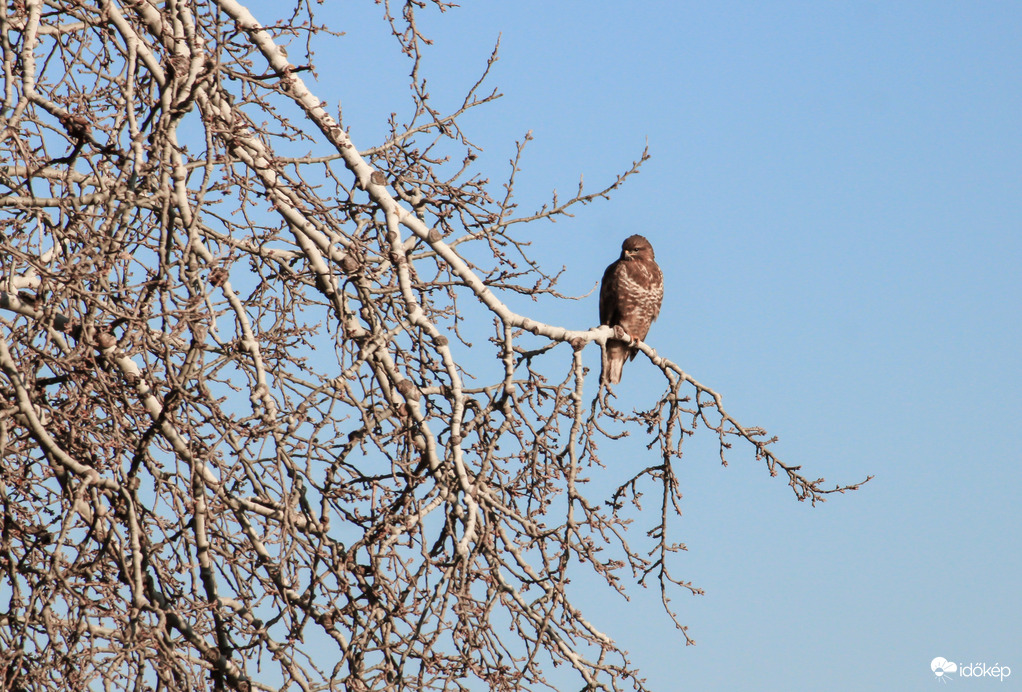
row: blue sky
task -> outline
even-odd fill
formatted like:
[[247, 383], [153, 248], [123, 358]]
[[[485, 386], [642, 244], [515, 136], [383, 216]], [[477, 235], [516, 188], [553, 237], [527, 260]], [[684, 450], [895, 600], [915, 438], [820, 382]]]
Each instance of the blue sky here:
[[[566, 268], [562, 291], [587, 293], [630, 233], [647, 235], [668, 278], [664, 310], [647, 342], [718, 392], [737, 419], [779, 435], [778, 455], [835, 484], [876, 476], [864, 489], [813, 508], [798, 502], [740, 446], [722, 469], [711, 445], [695, 440], [682, 463], [685, 515], [675, 529], [688, 547], [673, 569], [707, 591], [700, 598], [678, 593], [674, 602], [698, 645], [686, 648], [652, 593], [637, 592], [630, 604], [596, 589], [584, 596], [601, 607], [602, 627], [628, 648], [653, 689], [934, 690], [931, 658], [1010, 666], [1015, 674], [1003, 681], [956, 678], [954, 689], [1022, 689], [1022, 504], [1022, 446], [1014, 438], [1022, 422], [1022, 278], [1022, 5], [1006, 2], [523, 2], [475, 2], [446, 13], [420, 15], [420, 28], [437, 41], [424, 66], [437, 106], [452, 106], [477, 77], [499, 34], [502, 55], [490, 79], [506, 96], [462, 121], [466, 134], [486, 149], [478, 164], [495, 182], [503, 179], [517, 139], [532, 130], [517, 193], [523, 211], [540, 205], [554, 188], [568, 195], [582, 173], [594, 189], [625, 169], [648, 142], [653, 159], [612, 200], [585, 207], [572, 219], [525, 229], [537, 257]], [[322, 10], [347, 37], [319, 42], [320, 82], [313, 87], [333, 105], [340, 98], [353, 139], [361, 149], [380, 142], [389, 112], [407, 113], [407, 64], [400, 60], [373, 3], [345, 0]], [[596, 323], [596, 297], [573, 303], [512, 305], [575, 329]], [[625, 369], [620, 405], [640, 405], [656, 372], [638, 359]], [[249, 4], [269, 24], [263, 1]], [[629, 449], [620, 464], [643, 462]]]

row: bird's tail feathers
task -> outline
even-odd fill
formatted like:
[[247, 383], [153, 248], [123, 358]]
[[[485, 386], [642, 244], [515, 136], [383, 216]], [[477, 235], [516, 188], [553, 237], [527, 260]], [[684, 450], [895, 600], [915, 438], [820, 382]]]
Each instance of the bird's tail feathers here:
[[626, 342], [614, 340], [608, 340], [603, 356], [600, 381], [601, 383], [618, 384], [621, 379], [623, 366], [627, 358], [631, 355], [629, 347]]

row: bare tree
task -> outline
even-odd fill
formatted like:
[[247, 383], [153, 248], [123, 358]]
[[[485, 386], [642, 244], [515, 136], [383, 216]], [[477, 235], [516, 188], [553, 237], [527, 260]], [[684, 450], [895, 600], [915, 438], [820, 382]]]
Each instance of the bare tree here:
[[[237, 0], [4, 0], [0, 13], [4, 87], [0, 129], [0, 503], [0, 684], [5, 689], [528, 689], [545, 687], [551, 665], [568, 664], [584, 689], [644, 688], [622, 649], [565, 589], [569, 576], [590, 569], [620, 593], [638, 584], [659, 587], [666, 608], [672, 590], [700, 591], [670, 572], [671, 528], [681, 494], [674, 470], [684, 439], [700, 426], [719, 440], [720, 458], [739, 441], [806, 501], [858, 486], [827, 488], [774, 456], [764, 430], [741, 425], [723, 409], [720, 396], [642, 343], [639, 350], [662, 372], [662, 392], [644, 410], [616, 412], [605, 393], [585, 403], [582, 351], [614, 335], [610, 327], [572, 330], [515, 313], [501, 299], [514, 293], [557, 301], [556, 276], [531, 258], [517, 231], [522, 223], [558, 217], [609, 194], [638, 169], [647, 153], [603, 190], [583, 190], [523, 215], [513, 203], [517, 158], [503, 187], [490, 186], [473, 168], [476, 150], [458, 117], [498, 97], [484, 85], [489, 65], [461, 102], [446, 110], [431, 104], [420, 68], [424, 45], [414, 13], [448, 9], [440, 0], [380, 7], [412, 69], [409, 116], [392, 118], [387, 140], [362, 149], [312, 86], [311, 43], [321, 31], [309, 2], [299, 0], [288, 21], [264, 27]], [[629, 430], [647, 441], [650, 461], [609, 498], [587, 495], [581, 480]], [[657, 501], [648, 514], [638, 506], [638, 494], [653, 488]]]

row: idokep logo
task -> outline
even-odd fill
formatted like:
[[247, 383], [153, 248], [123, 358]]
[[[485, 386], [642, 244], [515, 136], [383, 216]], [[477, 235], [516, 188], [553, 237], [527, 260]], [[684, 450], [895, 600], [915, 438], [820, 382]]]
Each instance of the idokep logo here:
[[984, 663], [957, 664], [942, 657], [937, 657], [931, 660], [930, 667], [937, 679], [946, 683], [956, 672], [960, 678], [993, 678], [1002, 681], [1011, 675], [1011, 669], [1007, 666], [1000, 666], [997, 662], [992, 666], [988, 666]]

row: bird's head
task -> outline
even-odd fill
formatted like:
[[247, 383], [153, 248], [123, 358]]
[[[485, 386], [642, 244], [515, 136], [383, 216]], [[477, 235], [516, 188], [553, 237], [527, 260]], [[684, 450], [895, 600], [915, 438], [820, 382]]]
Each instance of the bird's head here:
[[636, 234], [629, 237], [623, 242], [621, 260], [643, 259], [654, 260], [654, 252], [652, 247], [648, 240], [644, 237]]

